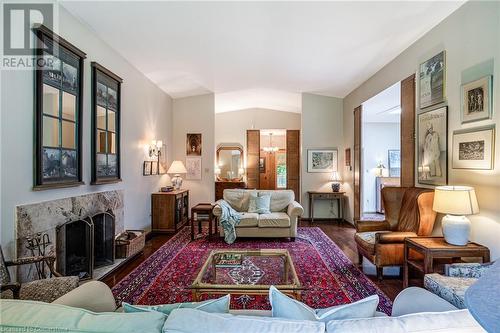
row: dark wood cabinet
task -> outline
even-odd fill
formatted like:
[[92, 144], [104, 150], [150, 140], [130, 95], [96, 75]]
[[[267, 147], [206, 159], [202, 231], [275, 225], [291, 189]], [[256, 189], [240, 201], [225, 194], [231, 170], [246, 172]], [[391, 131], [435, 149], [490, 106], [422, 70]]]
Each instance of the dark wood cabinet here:
[[242, 181], [216, 181], [215, 184], [215, 199], [216, 201], [222, 199], [223, 199], [223, 191], [226, 189], [242, 189], [246, 188], [246, 183]]
[[153, 193], [151, 199], [152, 233], [175, 233], [189, 221], [189, 190], [176, 190], [178, 191], [166, 192], [161, 192]]

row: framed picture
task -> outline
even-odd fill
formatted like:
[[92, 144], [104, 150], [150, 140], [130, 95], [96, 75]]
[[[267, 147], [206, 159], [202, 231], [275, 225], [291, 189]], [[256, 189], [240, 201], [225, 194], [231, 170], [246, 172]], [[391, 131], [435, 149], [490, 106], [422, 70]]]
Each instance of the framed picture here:
[[308, 150], [308, 173], [329, 173], [337, 170], [338, 155], [338, 151], [335, 149], [320, 149], [314, 150], [310, 149], [312, 150]]
[[352, 149], [349, 148], [345, 149], [345, 166], [351, 168], [351, 150]]
[[419, 70], [419, 101], [420, 108], [424, 108], [443, 102], [445, 98], [445, 80], [446, 72], [445, 51], [442, 51], [420, 65]]
[[156, 159], [155, 161], [151, 161], [151, 175], [158, 175], [159, 173], [159, 163]]
[[492, 89], [492, 76], [490, 75], [469, 83], [462, 85], [462, 123], [472, 122], [492, 118], [492, 97], [491, 93]]
[[36, 35], [36, 64], [34, 76], [35, 80], [34, 117], [35, 121], [34, 134], [34, 167], [33, 190], [39, 190], [82, 185], [82, 134], [83, 82], [85, 53], [41, 24], [33, 29]]
[[201, 180], [202, 178], [202, 161], [201, 157], [186, 157], [186, 170], [187, 168], [186, 180]]
[[144, 161], [143, 168], [143, 176], [147, 176], [151, 175], [152, 167], [152, 162], [150, 161]]
[[259, 160], [259, 172], [261, 173], [265, 173], [266, 171], [266, 158], [264, 157], [260, 157]]
[[167, 155], [166, 144], [163, 144], [160, 151], [161, 152], [158, 157], [158, 163], [159, 161], [158, 169], [158, 173], [159, 175], [163, 175], [167, 173], [168, 168]]
[[188, 133], [186, 139], [186, 155], [189, 156], [201, 156], [202, 154], [202, 134], [192, 134]]
[[492, 170], [494, 167], [494, 161], [495, 151], [494, 147], [495, 143], [495, 126], [489, 126], [455, 131], [453, 132], [452, 159], [452, 169], [459, 169]]
[[388, 161], [389, 173], [389, 177], [400, 177], [401, 173], [401, 171], [400, 150], [388, 150]]
[[418, 146], [418, 183], [423, 184], [432, 185], [436, 186], [441, 185], [446, 185], [448, 181], [447, 163], [448, 159], [447, 157], [448, 107], [446, 106], [437, 109], [428, 111], [418, 114], [417, 126]]
[[91, 182], [92, 185], [114, 183], [121, 181], [120, 157], [120, 146], [121, 112], [120, 96], [122, 79], [107, 69], [96, 62], [91, 62], [92, 90], [92, 159]]

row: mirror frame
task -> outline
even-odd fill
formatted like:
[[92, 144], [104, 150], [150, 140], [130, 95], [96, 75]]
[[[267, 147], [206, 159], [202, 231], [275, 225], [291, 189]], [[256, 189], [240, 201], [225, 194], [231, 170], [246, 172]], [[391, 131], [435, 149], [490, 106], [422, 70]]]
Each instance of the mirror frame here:
[[[72, 178], [67, 178], [60, 176], [51, 180], [43, 178], [43, 121], [44, 117], [43, 110], [44, 97], [43, 93], [44, 77], [44, 73], [45, 69], [41, 66], [36, 65], [34, 74], [35, 80], [35, 96], [34, 101], [35, 105], [34, 148], [34, 165], [33, 190], [42, 190], [54, 188], [58, 188], [78, 186], [85, 184], [82, 180], [82, 129], [84, 69], [84, 61], [86, 54], [63, 38], [59, 36], [43, 25], [37, 25], [32, 29], [36, 37], [35, 57], [38, 64], [43, 62], [44, 53], [49, 54], [61, 59], [63, 54], [67, 57], [73, 57], [78, 64], [77, 75], [78, 86], [76, 90], [75, 129], [75, 146], [74, 150], [76, 153], [76, 176]], [[62, 82], [60, 87], [53, 87], [61, 93], [65, 91]], [[60, 114], [57, 118], [59, 122], [58, 126], [62, 126], [62, 115]], [[63, 150], [62, 141], [58, 146], [53, 149]], [[60, 104], [58, 108], [63, 108]]]
[[[224, 145], [222, 144], [217, 147], [216, 154], [216, 161], [217, 165], [219, 165], [220, 151], [223, 150], [238, 150], [240, 153], [241, 158], [240, 159], [240, 164], [238, 168], [238, 169], [243, 167], [243, 148], [239, 146], [234, 144], [232, 145]], [[228, 179], [224, 177], [221, 177], [217, 176], [217, 180], [220, 181], [241, 181], [243, 178], [243, 176], [234, 178], [232, 179]]]
[[[91, 66], [92, 92], [91, 90], [92, 100], [92, 159], [91, 182], [92, 185], [106, 184], [120, 182], [122, 181], [121, 176], [121, 156], [120, 152], [121, 132], [121, 84], [123, 81], [120, 77], [113, 73], [109, 70], [96, 62], [92, 62]], [[116, 83], [117, 89], [117, 101], [115, 113], [115, 129], [114, 129], [116, 149], [116, 169], [116, 175], [110, 176], [97, 176], [97, 138], [98, 134], [97, 119], [97, 92], [98, 74], [104, 77], [109, 81]], [[108, 129], [106, 128], [106, 133], [110, 133]], [[109, 151], [104, 154], [109, 156]]]

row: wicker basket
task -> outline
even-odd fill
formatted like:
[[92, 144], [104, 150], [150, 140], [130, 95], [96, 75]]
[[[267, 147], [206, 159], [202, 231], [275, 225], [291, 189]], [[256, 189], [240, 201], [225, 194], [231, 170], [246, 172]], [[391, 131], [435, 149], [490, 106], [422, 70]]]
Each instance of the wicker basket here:
[[115, 240], [115, 258], [127, 258], [136, 254], [142, 251], [145, 245], [145, 232], [142, 230], [126, 230], [127, 233], [132, 233], [136, 234], [136, 237], [128, 240]]

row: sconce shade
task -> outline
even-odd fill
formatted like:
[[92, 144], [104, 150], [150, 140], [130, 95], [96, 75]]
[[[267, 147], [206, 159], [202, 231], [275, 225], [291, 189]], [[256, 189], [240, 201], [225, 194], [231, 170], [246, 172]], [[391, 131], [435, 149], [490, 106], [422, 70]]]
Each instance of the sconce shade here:
[[185, 167], [182, 162], [183, 161], [175, 160], [177, 161], [173, 161], [170, 167], [167, 172], [167, 173], [172, 174], [182, 174], [187, 173], [187, 171]]
[[333, 171], [330, 178], [330, 181], [335, 182], [341, 181], [341, 179], [337, 171]]
[[243, 168], [239, 168], [238, 171], [239, 175], [243, 175], [245, 173], [245, 169]]
[[435, 188], [435, 192], [433, 206], [433, 210], [440, 213], [455, 215], [470, 215], [479, 213], [479, 208], [474, 188], [466, 186], [440, 186]]
[[220, 175], [221, 173], [221, 169], [219, 167], [215, 167], [214, 170], [214, 174], [216, 175]]

